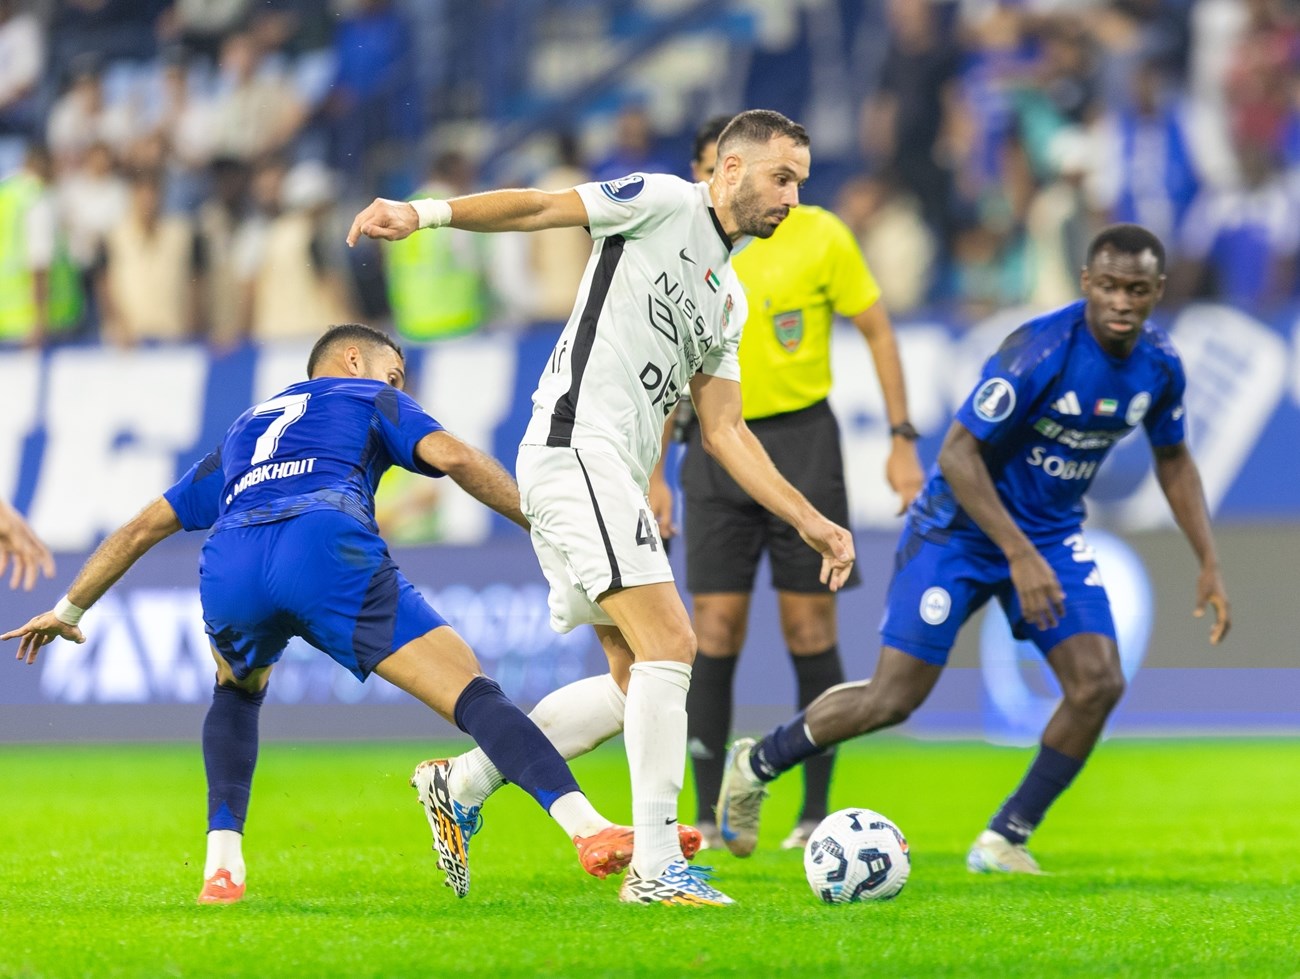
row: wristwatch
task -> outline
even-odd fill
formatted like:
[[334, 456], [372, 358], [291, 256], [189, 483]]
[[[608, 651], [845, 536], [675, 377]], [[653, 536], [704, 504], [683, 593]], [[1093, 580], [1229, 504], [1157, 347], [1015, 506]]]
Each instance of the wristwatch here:
[[900, 437], [909, 441], [915, 441], [920, 438], [920, 434], [910, 422], [905, 421], [890, 428], [890, 435], [896, 437]]

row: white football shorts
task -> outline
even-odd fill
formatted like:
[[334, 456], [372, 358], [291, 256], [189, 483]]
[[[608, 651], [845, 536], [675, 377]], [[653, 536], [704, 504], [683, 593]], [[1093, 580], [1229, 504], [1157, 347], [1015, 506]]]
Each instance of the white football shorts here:
[[552, 628], [563, 634], [582, 624], [614, 625], [613, 621], [596, 603], [596, 599], [613, 589], [675, 580], [646, 496], [618, 456], [589, 449], [521, 445], [516, 466], [522, 510], [531, 523], [532, 544], [550, 588], [549, 601]]

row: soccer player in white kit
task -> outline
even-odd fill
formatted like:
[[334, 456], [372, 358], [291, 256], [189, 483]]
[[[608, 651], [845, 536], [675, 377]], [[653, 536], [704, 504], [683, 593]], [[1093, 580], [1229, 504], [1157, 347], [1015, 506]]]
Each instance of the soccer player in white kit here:
[[[753, 110], [737, 115], [719, 137], [716, 173], [708, 183], [692, 184], [671, 175], [641, 174], [556, 192], [502, 190], [439, 201], [375, 201], [355, 217], [348, 238], [400, 239], [425, 226], [496, 232], [586, 226], [595, 242], [574, 309], [533, 396], [534, 411], [518, 454], [517, 477], [537, 556], [549, 583], [552, 626], [561, 632], [592, 623], [610, 663], [610, 675], [584, 679], [548, 695], [530, 715], [567, 760], [623, 731], [632, 782], [634, 840], [602, 841], [613, 847], [635, 845], [619, 899], [632, 902], [715, 906], [733, 903], [685, 860], [677, 824], [677, 802], [684, 778], [686, 739], [685, 705], [696, 641], [647, 500], [648, 480], [661, 451], [665, 420], [689, 383], [705, 447], [753, 499], [790, 523], [823, 558], [822, 580], [837, 591], [851, 570], [855, 550], [850, 532], [825, 518], [779, 474], [742, 419], [737, 350], [746, 313], [744, 292], [730, 269], [731, 253], [747, 236], [768, 237], [796, 204], [811, 161], [805, 129], [775, 111]], [[477, 749], [451, 762], [450, 782], [467, 826], [475, 824], [480, 804], [503, 780]]]

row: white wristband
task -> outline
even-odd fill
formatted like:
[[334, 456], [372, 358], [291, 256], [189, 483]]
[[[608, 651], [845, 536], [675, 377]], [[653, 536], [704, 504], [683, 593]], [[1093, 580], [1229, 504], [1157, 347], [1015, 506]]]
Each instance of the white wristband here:
[[57, 619], [66, 624], [77, 627], [86, 610], [71, 603], [66, 594], [58, 600], [52, 612]]
[[452, 219], [452, 210], [450, 205], [447, 201], [428, 198], [414, 200], [410, 202], [417, 214], [420, 228], [437, 228], [449, 225]]

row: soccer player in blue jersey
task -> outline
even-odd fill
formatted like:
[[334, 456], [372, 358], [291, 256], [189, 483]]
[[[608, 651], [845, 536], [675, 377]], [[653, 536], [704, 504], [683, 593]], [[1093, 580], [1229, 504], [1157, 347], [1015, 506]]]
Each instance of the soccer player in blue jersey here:
[[[402, 391], [406, 369], [400, 348], [379, 331], [353, 324], [333, 327], [318, 340], [307, 363], [308, 378], [240, 415], [217, 448], [95, 550], [57, 606], [0, 638], [19, 638], [18, 659], [33, 663], [40, 648], [57, 637], [84, 643], [78, 620], [146, 551], [178, 530], [209, 530], [200, 558], [200, 596], [217, 670], [213, 699], [203, 727], [203, 750], [208, 781], [208, 849], [200, 904], [240, 901], [246, 889], [242, 839], [258, 747], [258, 718], [272, 670], [290, 638], [301, 635], [363, 681], [372, 671], [417, 698], [472, 736], [507, 778], [535, 797], [580, 848], [609, 854], [603, 866], [584, 865], [598, 877], [622, 869], [631, 857], [631, 828], [614, 826], [595, 812], [547, 737], [482, 672], [472, 650], [401, 574], [376, 530], [373, 493], [383, 472], [393, 464], [433, 477], [447, 475], [483, 503], [526, 528], [516, 483], [497, 462], [448, 433]], [[427, 813], [448, 885], [463, 897], [469, 886], [467, 844], [479, 813], [455, 806], [446, 787], [447, 761], [422, 762], [412, 779]]]
[[1029, 771], [976, 840], [966, 860], [971, 871], [1040, 873], [1025, 842], [1083, 765], [1125, 687], [1114, 625], [1100, 575], [1081, 527], [1085, 512], [1082, 497], [1112, 445], [1141, 425], [1152, 447], [1158, 481], [1201, 566], [1196, 585], [1196, 615], [1211, 605], [1217, 617], [1209, 641], [1220, 643], [1231, 623], [1199, 473], [1185, 442], [1182, 365], [1165, 331], [1146, 320], [1164, 290], [1164, 250], [1157, 237], [1137, 225], [1115, 225], [1093, 239], [1080, 280], [1084, 300], [1032, 320], [1011, 334], [985, 365], [980, 382], [955, 415], [928, 483], [911, 507], [896, 553], [881, 630], [882, 650], [872, 679], [833, 687], [797, 716], [758, 741], [738, 738], [729, 752], [717, 810], [722, 834], [732, 852], [746, 857], [755, 846], [766, 783], [805, 759], [854, 736], [900, 723], [922, 704], [938, 680], [961, 625], [990, 598], [998, 598], [1018, 638], [1034, 641], [1060, 682], [1064, 698], [1049, 721]]

